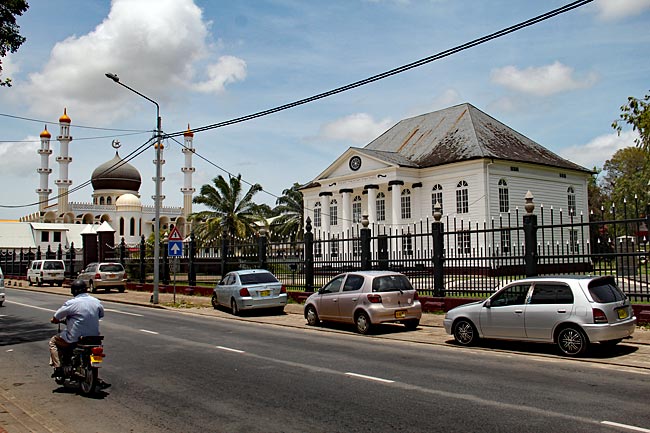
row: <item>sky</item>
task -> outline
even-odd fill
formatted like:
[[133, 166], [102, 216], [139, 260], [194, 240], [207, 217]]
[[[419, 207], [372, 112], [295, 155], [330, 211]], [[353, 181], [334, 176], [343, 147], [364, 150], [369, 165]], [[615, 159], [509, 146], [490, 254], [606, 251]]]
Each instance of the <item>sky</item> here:
[[[568, 4], [569, 0], [526, 1], [516, 0], [243, 0], [239, 1], [211, 0], [29, 0], [30, 7], [17, 22], [26, 41], [15, 54], [2, 58], [3, 78], [12, 77], [13, 86], [0, 88], [0, 219], [15, 219], [38, 211], [39, 134], [46, 125], [52, 135], [49, 186], [56, 193], [59, 118], [65, 109], [72, 120], [69, 174], [73, 188], [89, 180], [95, 167], [113, 158], [112, 140], [119, 140], [124, 158], [148, 140], [156, 126], [156, 106], [105, 77], [107, 71], [119, 75], [121, 82], [159, 103], [163, 132], [170, 133], [215, 124], [303, 99], [422, 59]], [[598, 0], [519, 31], [394, 76], [346, 92], [257, 119], [194, 134], [194, 186], [198, 190], [217, 176], [240, 175], [245, 182], [261, 184], [265, 190], [254, 198], [273, 207], [278, 196], [295, 183], [308, 183], [351, 147], [362, 147], [403, 119], [467, 102], [554, 152], [586, 168], [600, 168], [619, 149], [633, 145], [637, 135], [626, 126], [620, 136], [611, 128], [628, 96], [642, 97], [650, 91], [650, 0]], [[165, 206], [182, 206], [182, 146], [169, 138], [165, 143], [162, 192]], [[154, 149], [149, 149], [130, 162], [142, 173], [142, 204], [153, 205]], [[91, 186], [72, 192], [71, 202], [91, 202]]]

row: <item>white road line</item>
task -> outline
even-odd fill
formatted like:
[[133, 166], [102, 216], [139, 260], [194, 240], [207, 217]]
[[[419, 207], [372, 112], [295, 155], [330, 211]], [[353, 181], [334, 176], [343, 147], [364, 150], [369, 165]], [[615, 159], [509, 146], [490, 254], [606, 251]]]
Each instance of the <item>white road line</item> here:
[[344, 375], [375, 381], [385, 383], [395, 383], [393, 382], [395, 381], [386, 379], [370, 376], [359, 374], [348, 372]]
[[142, 332], [156, 335], [160, 335], [159, 334], [158, 332], [142, 329], [139, 330]]
[[56, 312], [56, 310], [39, 307], [27, 304], [20, 303], [12, 301], [7, 302], [9, 303], [26, 307], [42, 310], [50, 312]]
[[128, 312], [118, 310], [110, 309], [105, 309], [105, 311], [109, 312], [116, 313], [133, 316], [140, 317], [145, 317], [141, 314], [140, 314]]
[[216, 348], [222, 350], [237, 353], [245, 353], [244, 351], [230, 348], [222, 346], [216, 346]]
[[650, 429], [643, 428], [624, 424], [614, 422], [606, 421], [602, 421], [601, 424], [626, 429], [633, 431], [641, 432], [650, 433]]

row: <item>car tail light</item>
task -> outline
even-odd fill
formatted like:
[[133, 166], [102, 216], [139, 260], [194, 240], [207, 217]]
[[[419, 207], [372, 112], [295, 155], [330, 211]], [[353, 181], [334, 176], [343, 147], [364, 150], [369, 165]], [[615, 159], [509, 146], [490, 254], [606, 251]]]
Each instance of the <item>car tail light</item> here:
[[247, 288], [243, 288], [239, 290], [239, 295], [243, 297], [250, 297], [250, 294]]
[[380, 295], [376, 294], [370, 294], [366, 296], [368, 297], [367, 298], [370, 303], [381, 303], [382, 301], [382, 299]]
[[101, 280], [101, 275], [100, 273], [96, 273], [94, 277], [95, 280]]
[[283, 294], [287, 292], [286, 290], [286, 286], [282, 285], [280, 291], [281, 294]]
[[602, 310], [595, 308], [592, 309], [593, 315], [593, 319], [594, 323], [608, 323], [608, 320], [606, 315]]
[[103, 348], [102, 346], [98, 346], [96, 347], [92, 347], [91, 350], [92, 354], [96, 356], [105, 356], [103, 352]]
[[419, 296], [417, 290], [415, 290], [414, 293], [413, 300], [419, 300]]

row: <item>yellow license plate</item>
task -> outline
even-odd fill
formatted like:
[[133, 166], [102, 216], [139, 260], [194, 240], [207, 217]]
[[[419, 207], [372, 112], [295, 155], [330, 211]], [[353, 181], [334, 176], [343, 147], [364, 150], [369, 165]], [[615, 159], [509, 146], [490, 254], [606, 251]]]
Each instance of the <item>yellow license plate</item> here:
[[618, 318], [620, 319], [624, 319], [628, 318], [628, 313], [627, 308], [621, 308], [617, 310]]
[[399, 311], [395, 311], [395, 318], [397, 318], [397, 319], [406, 317], [406, 311], [404, 310], [397, 310]]
[[271, 292], [270, 290], [263, 290], [265, 291], [260, 291], [260, 296], [265, 297], [270, 296]]
[[99, 363], [103, 362], [103, 357], [99, 356], [97, 356], [91, 355], [91, 363]]

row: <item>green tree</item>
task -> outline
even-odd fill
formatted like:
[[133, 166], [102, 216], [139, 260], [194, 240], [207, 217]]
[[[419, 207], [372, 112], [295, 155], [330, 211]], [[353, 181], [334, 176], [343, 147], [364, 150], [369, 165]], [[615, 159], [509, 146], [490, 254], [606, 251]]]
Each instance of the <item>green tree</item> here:
[[621, 112], [619, 120], [613, 122], [612, 126], [619, 134], [622, 130], [622, 124], [626, 123], [632, 126], [633, 130], [638, 131], [640, 138], [635, 140], [637, 146], [650, 153], [650, 94], [646, 94], [643, 99], [638, 99], [634, 97], [628, 97], [628, 102], [624, 105], [620, 107]]
[[[648, 199], [647, 195], [648, 189], [648, 165], [650, 154], [638, 147], [628, 147], [619, 150], [613, 155], [611, 159], [605, 162], [603, 169], [606, 173], [602, 181], [602, 191], [608, 199], [608, 203], [605, 206], [606, 210], [610, 210], [612, 204], [615, 206], [617, 215], [621, 215], [626, 205], [628, 212], [635, 213], [635, 195], [644, 206]], [[625, 206], [624, 199], [627, 203]]]
[[201, 187], [200, 194], [194, 197], [193, 203], [202, 204], [211, 210], [194, 213], [189, 217], [199, 223], [196, 228], [195, 233], [198, 238], [205, 242], [215, 241], [224, 236], [233, 236], [246, 237], [256, 232], [259, 222], [263, 220], [260, 214], [260, 206], [253, 201], [254, 195], [263, 189], [260, 184], [254, 184], [244, 193], [240, 174], [236, 177], [230, 177], [228, 181], [221, 175], [213, 179], [213, 185], [206, 184]]
[[[19, 33], [20, 28], [16, 23], [16, 16], [21, 16], [29, 7], [28, 3], [24, 0], [3, 0], [0, 4], [0, 76], [2, 73], [2, 63], [1, 58], [6, 56], [7, 52], [15, 53], [25, 40]], [[11, 79], [7, 78], [4, 80], [0, 79], [0, 86], [11, 87]]]
[[279, 216], [273, 222], [271, 229], [273, 233], [282, 236], [288, 236], [293, 240], [302, 239], [303, 234], [304, 207], [302, 194], [299, 190], [301, 185], [295, 182], [292, 187], [283, 191], [283, 195], [276, 200], [276, 206], [273, 211]]

